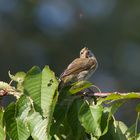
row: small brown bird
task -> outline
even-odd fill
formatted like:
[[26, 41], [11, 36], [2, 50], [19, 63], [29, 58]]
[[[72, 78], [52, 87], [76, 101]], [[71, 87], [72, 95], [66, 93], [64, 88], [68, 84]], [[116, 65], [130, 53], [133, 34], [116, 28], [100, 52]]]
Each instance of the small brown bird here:
[[94, 72], [97, 68], [98, 67], [98, 63], [94, 55], [88, 48], [84, 47], [80, 52], [80, 57], [75, 59], [71, 64], [69, 64], [65, 71], [61, 74], [60, 79], [61, 80], [59, 85], [59, 89], [61, 89], [65, 86], [71, 84], [71, 83], [83, 80], [87, 80]]

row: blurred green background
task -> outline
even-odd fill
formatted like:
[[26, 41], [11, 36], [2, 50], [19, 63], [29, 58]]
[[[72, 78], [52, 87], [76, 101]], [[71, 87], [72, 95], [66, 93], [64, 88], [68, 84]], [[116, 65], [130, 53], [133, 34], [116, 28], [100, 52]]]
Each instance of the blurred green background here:
[[[26, 71], [35, 65], [42, 67], [47, 64], [55, 72], [58, 77], [71, 61], [78, 56], [81, 49], [86, 46], [93, 51], [98, 61], [99, 65], [98, 69], [91, 79], [103, 92], [119, 91], [117, 92], [140, 91], [140, 0], [66, 0], [0, 0], [0, 74], [0, 80], [5, 81], [10, 81], [7, 73], [9, 69], [13, 75], [18, 71]], [[126, 103], [120, 110], [116, 117], [126, 121], [129, 126], [135, 121], [135, 102], [139, 102], [138, 100], [134, 100]]]

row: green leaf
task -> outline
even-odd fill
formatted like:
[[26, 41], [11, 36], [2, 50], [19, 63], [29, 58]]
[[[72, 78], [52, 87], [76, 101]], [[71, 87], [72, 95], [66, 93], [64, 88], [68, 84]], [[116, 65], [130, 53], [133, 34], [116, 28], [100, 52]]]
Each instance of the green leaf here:
[[114, 121], [114, 125], [116, 128], [117, 130], [118, 128], [118, 132], [121, 131], [121, 133], [125, 134], [126, 130], [127, 132], [128, 127], [121, 121]]
[[55, 94], [54, 99], [50, 107], [50, 110], [48, 114], [47, 123], [47, 130], [46, 131], [48, 139], [51, 139], [50, 128], [51, 130], [52, 121], [54, 120], [53, 116], [55, 107], [58, 97], [58, 92], [56, 92], [56, 96]]
[[27, 120], [30, 132], [31, 132], [31, 135], [34, 140], [48, 140], [46, 132], [47, 127], [46, 123], [47, 125], [47, 119], [43, 119], [41, 115], [37, 112], [31, 112], [30, 115], [29, 115]]
[[[117, 93], [113, 93], [104, 98], [100, 98], [97, 103], [98, 105], [104, 102], [108, 103], [110, 103], [112, 101], [114, 101], [122, 99], [127, 99], [140, 98], [140, 94], [138, 93], [131, 92], [133, 93], [121, 94]], [[108, 102], [107, 102], [107, 101], [108, 101]]]
[[136, 124], [134, 124], [130, 127], [129, 127], [125, 133], [125, 134], [127, 138], [134, 137], [135, 135], [135, 130]]
[[16, 89], [18, 92], [19, 93], [23, 94], [23, 82], [25, 78], [26, 74], [25, 72], [18, 72], [14, 75], [11, 74], [10, 71], [8, 72], [10, 79], [11, 77], [11, 80], [16, 82]]
[[0, 106], [0, 126], [3, 126], [3, 117], [4, 111]]
[[5, 136], [3, 122], [3, 115], [4, 113], [2, 108], [0, 108], [0, 138], [1, 140], [5, 140]]
[[57, 135], [58, 134], [60, 129], [59, 129], [61, 124], [62, 124], [66, 116], [68, 106], [67, 105], [62, 103], [62, 104], [59, 105], [57, 104], [54, 111], [54, 115], [52, 116], [54, 116], [54, 120], [56, 121], [52, 122], [51, 130], [50, 134], [51, 132], [51, 136]]
[[[140, 135], [139, 133], [135, 139], [137, 140], [140, 140]], [[131, 139], [131, 140], [135, 140], [133, 139], [135, 138]]]
[[123, 100], [119, 101], [121, 100], [117, 101], [116, 101], [111, 104], [111, 114], [114, 115], [119, 108], [121, 106], [126, 102]]
[[77, 82], [73, 84], [72, 85], [72, 86], [69, 90], [70, 95], [71, 94], [74, 94], [79, 92], [87, 88], [92, 86], [93, 84], [87, 81], [81, 81]]
[[78, 117], [78, 113], [83, 102], [83, 100], [82, 100], [78, 98], [74, 100], [70, 106], [67, 114], [67, 121], [69, 125], [71, 132], [71, 137], [70, 139], [82, 140], [82, 139], [84, 140], [85, 138], [84, 139], [85, 132], [79, 121]]
[[18, 100], [16, 104], [13, 103], [8, 106], [5, 111], [4, 116], [6, 124], [6, 129], [10, 136], [13, 140], [27, 140], [27, 139], [30, 135], [30, 133], [27, 126], [27, 116], [31, 108], [30, 107], [30, 100], [24, 96], [20, 96], [22, 97]]
[[91, 133], [91, 140], [97, 140], [99, 139], [93, 136], [92, 135]]
[[140, 112], [140, 102], [136, 107], [136, 112]]
[[14, 75], [11, 74], [10, 71], [8, 73], [10, 78], [12, 78], [10, 79], [19, 83], [22, 83], [24, 81], [26, 74], [25, 72], [18, 72]]
[[101, 122], [102, 135], [105, 135], [107, 133], [109, 125], [109, 123], [112, 118], [112, 116], [124, 102], [122, 101], [116, 102], [118, 101], [114, 102], [113, 104], [110, 105], [112, 106], [104, 107], [102, 115]]
[[50, 134], [51, 132], [52, 139], [58, 139], [62, 140], [67, 138], [67, 135], [69, 135], [69, 130], [70, 132], [69, 126], [67, 120], [67, 114], [70, 104], [73, 100], [73, 96], [69, 96], [71, 95], [66, 93], [68, 92], [64, 93], [66, 92], [61, 92], [61, 94], [59, 94], [59, 96], [57, 104], [54, 111], [53, 118], [54, 116], [54, 121], [52, 123], [51, 130]]
[[80, 110], [79, 115], [79, 119], [81, 123], [81, 124], [85, 129], [88, 134], [92, 134], [92, 136], [94, 139], [106, 134], [108, 131], [109, 124], [110, 120], [112, 117], [112, 116], [116, 111], [122, 104], [122, 102], [115, 102], [115, 103], [111, 105], [113, 106], [105, 107], [104, 108], [100, 105], [93, 105], [90, 103], [91, 104], [85, 103], [83, 104]]
[[52, 120], [54, 110], [56, 102], [57, 102], [58, 94], [57, 90], [58, 88], [58, 82], [55, 76], [54, 72], [51, 71], [48, 66], [45, 66], [42, 72], [41, 72], [40, 68], [36, 67], [33, 67], [27, 74], [24, 83], [24, 87], [25, 93], [29, 95], [33, 101], [35, 109], [38, 113], [39, 111], [42, 116], [43, 114], [43, 117], [47, 118], [47, 122], [46, 124], [47, 128], [46, 133], [47, 131], [47, 136], [49, 139], [50, 132], [50, 128]]
[[125, 134], [125, 133], [128, 128], [127, 127], [123, 122], [119, 121], [111, 120], [109, 126], [109, 130], [108, 131], [104, 136], [100, 137], [100, 140], [111, 140], [109, 139], [114, 140], [128, 140]]
[[71, 139], [71, 135], [69, 125], [66, 118], [64, 118], [63, 121], [59, 127], [58, 131], [57, 129], [57, 134], [56, 132], [52, 138], [53, 139], [55, 140], [56, 139], [64, 140]]
[[103, 108], [101, 105], [97, 106], [96, 105], [92, 106], [94, 105], [89, 105], [85, 102], [82, 106], [79, 112], [79, 119], [81, 123], [81, 125], [85, 128], [86, 132], [90, 134], [92, 133], [93, 136], [100, 137], [102, 135], [101, 126], [100, 126], [102, 114]]
[[31, 109], [31, 102], [29, 98], [24, 95], [22, 95], [18, 101], [17, 99], [16, 106], [16, 113], [15, 111], [16, 115], [17, 116], [22, 120], [23, 120], [24, 123], [26, 121], [26, 117], [27, 117], [29, 112]]
[[[54, 74], [49, 68], [50, 67], [46, 66], [45, 67], [42, 72], [41, 72], [40, 68], [36, 67], [33, 67], [27, 74], [24, 83], [24, 89], [26, 93], [30, 96], [34, 103], [36, 111], [39, 111], [44, 117], [48, 117], [49, 113], [51, 110], [52, 109], [51, 106], [53, 104], [53, 100], [56, 93], [56, 91], [58, 87], [58, 82]], [[53, 113], [53, 110], [52, 111]]]
[[113, 108], [109, 107], [105, 107], [103, 110], [101, 120], [100, 126], [101, 126], [102, 135], [106, 134], [108, 130], [108, 128], [109, 122], [112, 117], [112, 114], [111, 109]]

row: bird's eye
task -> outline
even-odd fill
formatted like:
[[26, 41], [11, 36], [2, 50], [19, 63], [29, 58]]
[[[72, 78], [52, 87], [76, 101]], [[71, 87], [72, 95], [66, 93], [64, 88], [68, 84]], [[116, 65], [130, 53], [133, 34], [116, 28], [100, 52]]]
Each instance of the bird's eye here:
[[80, 53], [83, 54], [83, 52]]

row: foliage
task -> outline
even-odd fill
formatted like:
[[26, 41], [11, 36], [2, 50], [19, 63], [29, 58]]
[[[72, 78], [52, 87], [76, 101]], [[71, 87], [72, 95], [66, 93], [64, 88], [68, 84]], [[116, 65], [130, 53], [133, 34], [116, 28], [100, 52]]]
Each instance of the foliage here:
[[[1, 106], [0, 113], [0, 136], [1, 140], [7, 139], [18, 140], [31, 140], [29, 139], [38, 140], [83, 140], [87, 139], [92, 140], [106, 140], [110, 139], [115, 140], [131, 140], [140, 139], [140, 133], [138, 133], [137, 127], [140, 116], [140, 105], [138, 104], [136, 108], [138, 115], [136, 119], [136, 123], [129, 128], [122, 122], [115, 119], [114, 114], [119, 108], [125, 102], [130, 99], [136, 98], [140, 98], [139, 93], [126, 93], [128, 94], [113, 93], [103, 98], [99, 97], [95, 97], [91, 89], [88, 91], [92, 84], [86, 81], [77, 82], [67, 87], [64, 87], [58, 94], [58, 88], [59, 82], [55, 75], [48, 66], [45, 66], [43, 70], [35, 66], [30, 70], [26, 73], [20, 72], [14, 75], [8, 74], [12, 80], [10, 84], [4, 82], [0, 82], [0, 90], [16, 96], [17, 100], [9, 105], [4, 109]], [[94, 96], [88, 96], [89, 91]]]

